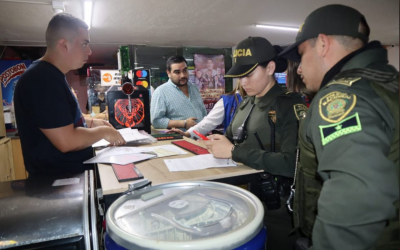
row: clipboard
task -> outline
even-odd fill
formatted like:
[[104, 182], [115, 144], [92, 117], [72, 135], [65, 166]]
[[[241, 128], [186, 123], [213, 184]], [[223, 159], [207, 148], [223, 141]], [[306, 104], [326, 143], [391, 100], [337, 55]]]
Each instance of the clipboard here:
[[115, 164], [111, 164], [115, 174], [119, 182], [127, 181], [136, 180], [144, 178], [140, 171], [137, 169], [133, 163], [130, 163], [125, 165]]
[[208, 150], [204, 148], [189, 142], [184, 140], [179, 140], [181, 141], [172, 141], [171, 143], [188, 151], [194, 154], [199, 155], [205, 154], [209, 154]]

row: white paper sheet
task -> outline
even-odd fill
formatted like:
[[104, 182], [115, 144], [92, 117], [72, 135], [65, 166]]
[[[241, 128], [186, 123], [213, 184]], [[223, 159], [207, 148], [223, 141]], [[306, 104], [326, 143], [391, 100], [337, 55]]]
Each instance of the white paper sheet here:
[[83, 164], [100, 163], [112, 163], [117, 164], [124, 165], [137, 162], [156, 157], [156, 155], [152, 154], [131, 154], [129, 155], [121, 155], [111, 156], [100, 158], [98, 158], [94, 157], [82, 163], [85, 163]]
[[123, 155], [135, 154], [149, 152], [153, 152], [157, 154], [157, 157], [163, 157], [173, 155], [189, 154], [186, 151], [176, 146], [172, 145], [159, 145], [161, 146], [145, 147], [126, 147], [122, 146], [114, 147], [110, 147], [102, 149], [96, 152], [96, 156], [93, 158], [103, 158], [112, 156]]
[[[118, 132], [122, 135], [126, 142], [130, 142], [134, 141], [141, 140], [145, 139], [149, 137], [149, 135], [145, 135], [140, 133], [137, 129], [125, 128], [123, 129], [119, 129]], [[109, 145], [111, 143], [103, 139], [93, 144], [92, 147], [101, 147]]]
[[108, 147], [103, 149], [96, 152], [96, 156], [82, 163], [85, 164], [100, 163], [114, 163], [118, 164], [125, 165], [132, 162], [136, 162], [148, 159], [155, 157], [163, 157], [175, 155], [188, 154], [187, 152], [173, 145], [159, 145], [161, 146], [145, 147]]
[[212, 154], [204, 154], [186, 158], [174, 159], [166, 159], [164, 160], [170, 172], [179, 171], [189, 171], [198, 170], [216, 167], [233, 167], [237, 166], [237, 163], [230, 159], [219, 159], [215, 158]]

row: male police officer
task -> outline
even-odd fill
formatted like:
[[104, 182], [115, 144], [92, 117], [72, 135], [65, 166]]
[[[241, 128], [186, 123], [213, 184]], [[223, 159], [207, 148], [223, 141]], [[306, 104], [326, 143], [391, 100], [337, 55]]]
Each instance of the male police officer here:
[[294, 60], [302, 59], [298, 70], [308, 90], [317, 93], [300, 127], [300, 162], [297, 167], [296, 188], [294, 203], [294, 218], [296, 226], [308, 237], [312, 239], [313, 249], [398, 249], [399, 245], [399, 85], [399, 74], [393, 67], [387, 64], [387, 51], [376, 41], [368, 43], [369, 27], [363, 15], [353, 8], [341, 5], [328, 5], [316, 10], [309, 15], [299, 29], [295, 43], [279, 55]]

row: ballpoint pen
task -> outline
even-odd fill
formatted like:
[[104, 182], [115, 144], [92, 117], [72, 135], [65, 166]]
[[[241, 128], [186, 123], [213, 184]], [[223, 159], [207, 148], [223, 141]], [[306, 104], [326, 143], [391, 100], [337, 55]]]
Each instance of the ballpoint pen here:
[[195, 129], [193, 132], [203, 140], [209, 140], [209, 139], [197, 131]]

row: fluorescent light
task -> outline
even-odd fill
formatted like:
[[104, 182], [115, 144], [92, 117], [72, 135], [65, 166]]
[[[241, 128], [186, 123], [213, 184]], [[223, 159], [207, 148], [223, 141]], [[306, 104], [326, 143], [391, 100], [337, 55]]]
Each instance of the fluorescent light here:
[[193, 61], [193, 59], [186, 59], [186, 61]]
[[135, 67], [135, 69], [141, 69], [145, 67], [143, 67]]
[[159, 70], [159, 68], [150, 68], [152, 69]]
[[61, 13], [65, 11], [64, 2], [58, 1], [52, 1], [52, 7], [55, 14], [57, 14]]
[[88, 26], [90, 30], [91, 25], [92, 13], [92, 1], [90, 0], [85, 0], [84, 3], [84, 20]]
[[300, 30], [298, 29], [300, 28], [288, 27], [282, 26], [266, 25], [255, 24], [256, 27], [263, 28], [275, 29], [280, 30], [296, 31]]

